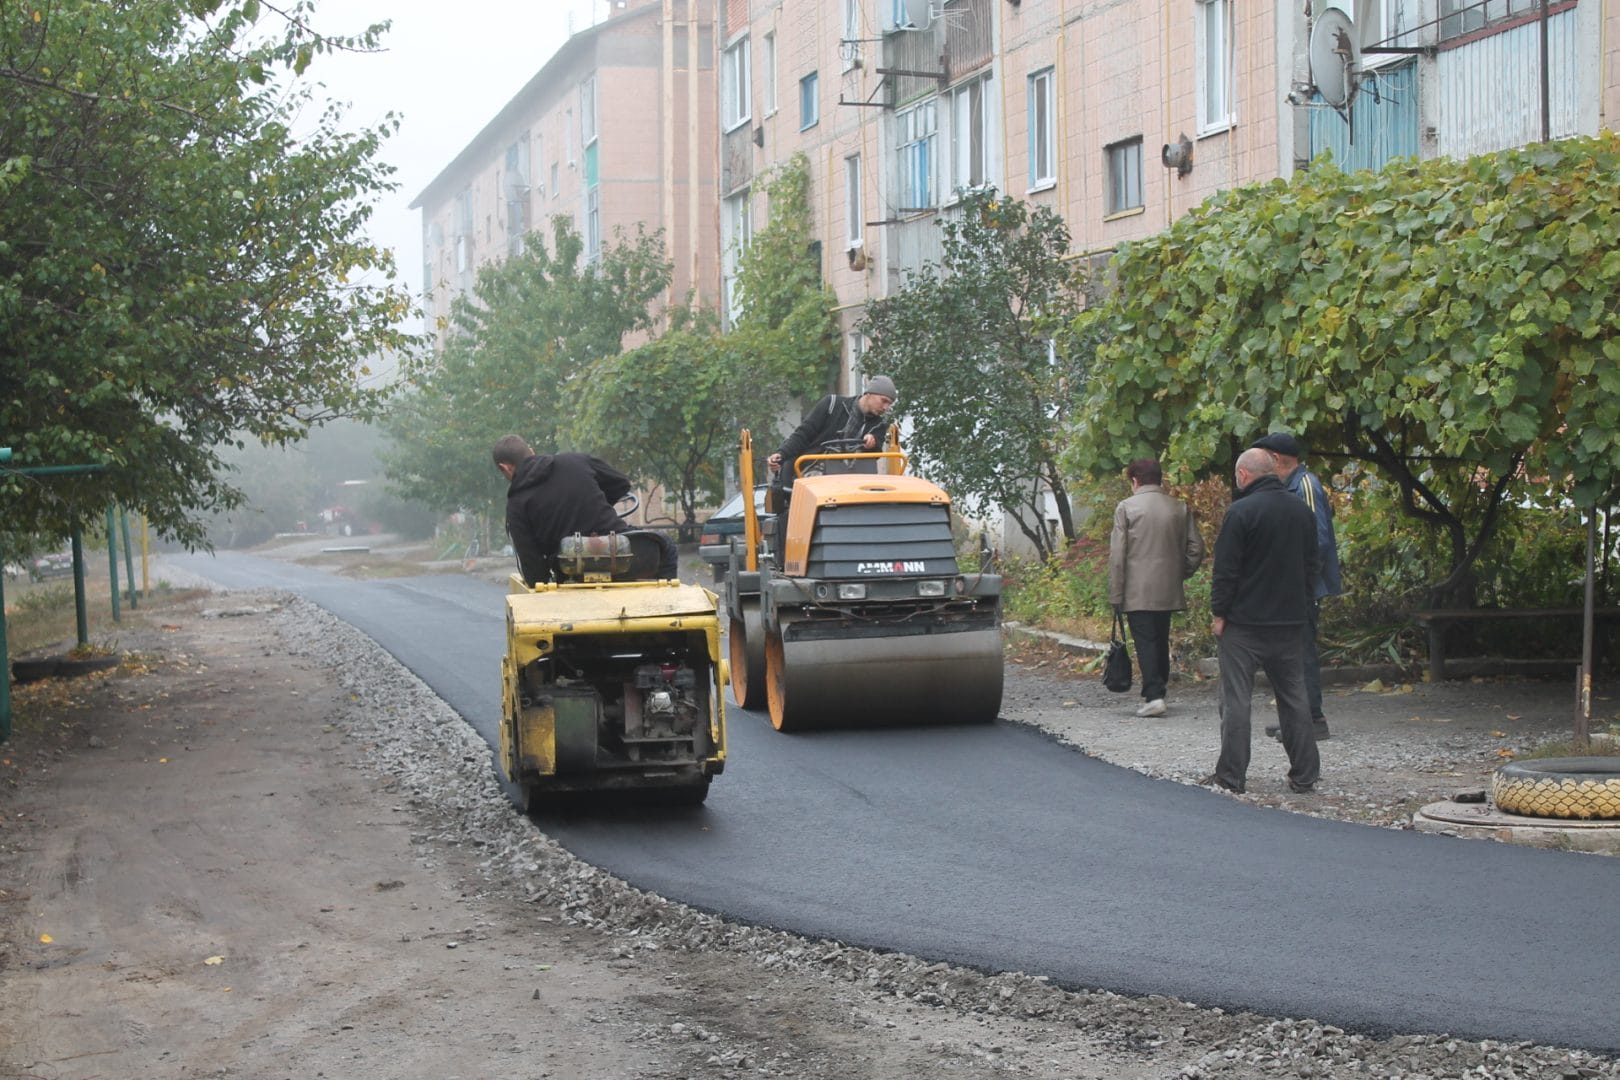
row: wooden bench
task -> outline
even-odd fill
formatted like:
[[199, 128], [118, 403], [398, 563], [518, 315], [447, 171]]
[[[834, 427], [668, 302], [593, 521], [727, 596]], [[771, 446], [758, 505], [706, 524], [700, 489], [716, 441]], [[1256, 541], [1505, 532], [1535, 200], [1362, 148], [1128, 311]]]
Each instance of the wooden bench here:
[[[1445, 631], [1449, 626], [1459, 623], [1478, 623], [1511, 620], [1558, 619], [1581, 619], [1585, 609], [1578, 607], [1564, 608], [1518, 609], [1487, 608], [1469, 609], [1427, 609], [1410, 612], [1411, 618], [1425, 628], [1427, 634], [1428, 656], [1428, 678], [1431, 683], [1437, 683], [1445, 677]], [[1620, 617], [1620, 607], [1594, 608], [1594, 620], [1612, 620]]]

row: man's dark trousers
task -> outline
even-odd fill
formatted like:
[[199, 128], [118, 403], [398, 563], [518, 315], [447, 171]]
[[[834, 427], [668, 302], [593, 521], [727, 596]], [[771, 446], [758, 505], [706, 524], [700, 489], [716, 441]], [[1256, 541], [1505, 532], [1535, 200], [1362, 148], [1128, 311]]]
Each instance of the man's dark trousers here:
[[1168, 611], [1126, 611], [1126, 618], [1137, 652], [1137, 658], [1142, 680], [1142, 696], [1145, 701], [1162, 700], [1166, 695], [1169, 672], [1169, 633], [1172, 613]]
[[1251, 713], [1255, 670], [1264, 670], [1277, 700], [1281, 740], [1291, 763], [1287, 779], [1301, 788], [1316, 783], [1320, 773], [1319, 755], [1311, 724], [1303, 668], [1304, 643], [1301, 625], [1247, 626], [1228, 621], [1218, 641], [1220, 671], [1221, 749], [1214, 774], [1221, 785], [1240, 790], [1244, 788], [1251, 750]]
[[1309, 605], [1303, 652], [1303, 671], [1310, 715], [1313, 721], [1324, 719], [1319, 655], [1317, 640], [1320, 606], [1320, 599], [1313, 599]]

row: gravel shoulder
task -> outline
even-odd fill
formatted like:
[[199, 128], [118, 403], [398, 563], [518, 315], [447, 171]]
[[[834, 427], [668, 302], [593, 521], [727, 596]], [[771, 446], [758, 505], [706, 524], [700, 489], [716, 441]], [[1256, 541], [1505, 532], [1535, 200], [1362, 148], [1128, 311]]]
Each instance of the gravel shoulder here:
[[[1374, 1038], [1300, 1020], [1231, 1014], [1178, 1001], [1063, 989], [1017, 973], [988, 974], [730, 923], [637, 890], [575, 859], [507, 804], [490, 774], [488, 749], [440, 700], [362, 635], [298, 599], [270, 594], [224, 594], [127, 619], [124, 665], [104, 674], [18, 687], [19, 726], [0, 758], [0, 1077], [702, 1077], [1267, 1077], [1620, 1077], [1619, 1061], [1560, 1048], [1471, 1042], [1422, 1033]], [[1399, 804], [1476, 783], [1500, 749], [1557, 733], [1566, 687], [1467, 683], [1384, 694], [1335, 692], [1328, 711], [1336, 733], [1324, 746], [1324, 793], [1308, 806], [1282, 785], [1280, 751], [1257, 744], [1248, 800], [1399, 827]], [[1210, 687], [1175, 685], [1168, 718], [1136, 720], [1133, 699], [1107, 694], [1061, 653], [1018, 648], [1009, 667], [1006, 715], [1118, 764], [1190, 782], [1207, 772], [1216, 747]]]

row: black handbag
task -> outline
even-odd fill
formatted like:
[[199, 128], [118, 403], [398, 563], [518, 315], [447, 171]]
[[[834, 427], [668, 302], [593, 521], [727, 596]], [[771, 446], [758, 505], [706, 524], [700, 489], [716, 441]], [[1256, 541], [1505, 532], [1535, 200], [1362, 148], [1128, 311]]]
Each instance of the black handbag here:
[[1117, 609], [1114, 618], [1110, 647], [1103, 668], [1103, 685], [1107, 690], [1118, 693], [1130, 691], [1133, 679], [1132, 663], [1125, 639], [1123, 616]]

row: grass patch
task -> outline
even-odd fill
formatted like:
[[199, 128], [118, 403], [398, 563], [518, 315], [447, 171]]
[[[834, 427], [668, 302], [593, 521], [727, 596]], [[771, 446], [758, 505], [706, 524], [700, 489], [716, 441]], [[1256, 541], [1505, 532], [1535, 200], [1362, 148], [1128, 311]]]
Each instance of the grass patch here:
[[1620, 725], [1612, 725], [1605, 731], [1592, 731], [1593, 738], [1584, 746], [1578, 747], [1572, 739], [1542, 744], [1526, 752], [1516, 755], [1516, 760], [1526, 760], [1569, 757], [1611, 757], [1620, 758]]
[[147, 618], [207, 594], [206, 590], [178, 590], [162, 579], [139, 599], [133, 611], [127, 605], [127, 593], [120, 594], [121, 621], [113, 622], [107, 580], [87, 579], [85, 602], [87, 638], [85, 645], [77, 645], [78, 632], [74, 590], [71, 582], [40, 583], [18, 589], [7, 588], [5, 620], [8, 652], [13, 659], [46, 650], [69, 651], [77, 658], [117, 653], [118, 633], [127, 626], [140, 625]]

